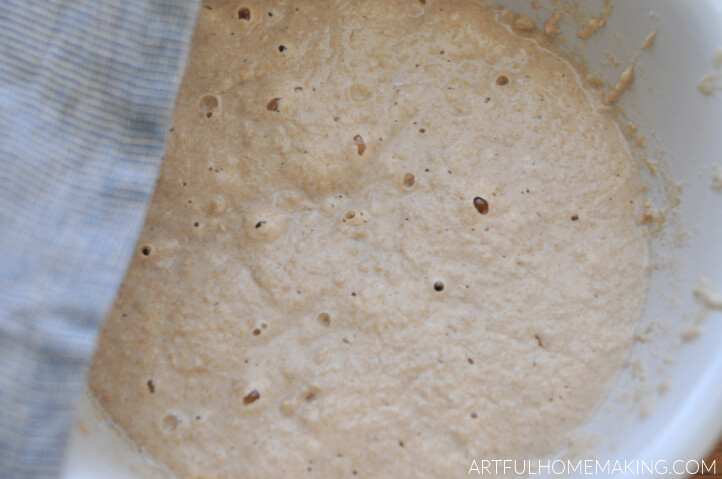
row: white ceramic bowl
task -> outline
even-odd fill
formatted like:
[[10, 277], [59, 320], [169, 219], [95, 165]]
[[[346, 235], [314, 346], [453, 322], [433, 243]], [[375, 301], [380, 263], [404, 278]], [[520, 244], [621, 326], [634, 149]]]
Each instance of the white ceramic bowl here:
[[[629, 366], [606, 401], [580, 436], [597, 435], [593, 450], [597, 459], [664, 461], [671, 467], [672, 461], [702, 459], [713, 446], [722, 429], [722, 311], [710, 311], [705, 322], [699, 323], [700, 306], [691, 293], [699, 277], [706, 276], [722, 292], [722, 194], [710, 189], [713, 167], [722, 164], [722, 91], [715, 96], [704, 96], [696, 87], [701, 77], [713, 69], [712, 60], [715, 50], [722, 45], [722, 0], [618, 0], [605, 28], [586, 42], [584, 49], [591, 71], [600, 71], [613, 83], [653, 28], [660, 29], [655, 44], [637, 59], [637, 78], [631, 91], [626, 94], [621, 105], [648, 136], [649, 152], [653, 157], [663, 150], [670, 177], [683, 186], [677, 218], [669, 221], [662, 239], [654, 246], [661, 267], [654, 272], [641, 332], [648, 340], [636, 343]], [[144, 479], [163, 476], [98, 418], [86, 397], [79, 408], [79, 425], [74, 432], [65, 475], [65, 479]], [[529, 0], [501, 0], [501, 4], [544, 21], [550, 10], [533, 10]], [[594, 14], [602, 8], [602, 0], [580, 1], [582, 11]], [[692, 342], [681, 339], [693, 328], [700, 328], [702, 335]], [[565, 37], [574, 45], [576, 26], [566, 24]], [[601, 63], [609, 52], [620, 60], [619, 66]], [[469, 465], [460, 465], [459, 477], [466, 477]], [[642, 477], [642, 475], [618, 474], [613, 477]], [[722, 474], [722, 464], [717, 464], [717, 472]]]

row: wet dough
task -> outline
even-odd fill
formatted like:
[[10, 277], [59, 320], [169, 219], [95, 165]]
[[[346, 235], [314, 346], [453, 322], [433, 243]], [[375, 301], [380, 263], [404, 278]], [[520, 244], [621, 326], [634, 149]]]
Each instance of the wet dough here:
[[358, 477], [447, 477], [465, 474], [472, 459], [530, 457], [555, 452], [573, 429], [587, 420], [617, 374], [630, 346], [646, 293], [649, 233], [641, 221], [645, 190], [630, 150], [600, 93], [583, 85], [577, 70], [530, 34], [502, 25], [498, 8], [469, 1], [297, 1], [209, 2], [202, 8], [187, 73], [181, 90], [167, 154], [137, 252], [102, 334], [89, 386], [105, 410], [145, 450], [183, 478]]

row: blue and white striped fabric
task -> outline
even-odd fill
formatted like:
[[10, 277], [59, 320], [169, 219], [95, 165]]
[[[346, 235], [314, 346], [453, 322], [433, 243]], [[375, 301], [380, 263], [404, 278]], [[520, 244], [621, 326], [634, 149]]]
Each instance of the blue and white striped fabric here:
[[135, 244], [156, 179], [175, 100], [194, 27], [199, 0], [1, 0], [0, 5], [0, 479], [52, 478], [60, 472], [77, 396], [82, 387], [87, 364], [94, 351], [97, 328], [111, 305]]

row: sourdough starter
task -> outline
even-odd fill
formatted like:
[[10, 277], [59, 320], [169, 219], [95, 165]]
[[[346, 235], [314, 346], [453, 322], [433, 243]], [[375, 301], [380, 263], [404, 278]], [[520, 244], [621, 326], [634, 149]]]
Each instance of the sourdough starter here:
[[557, 452], [574, 429], [588, 420], [620, 370], [629, 349], [646, 293], [649, 233], [641, 218], [646, 192], [638, 168], [602, 93], [584, 84], [577, 70], [530, 29], [518, 30], [509, 11], [469, 0], [250, 1], [208, 2], [202, 8], [186, 75], [180, 93], [165, 161], [137, 251], [104, 329], [90, 376], [90, 388], [108, 414], [144, 450], [184, 479], [294, 477], [465, 477], [472, 459], [536, 457]]

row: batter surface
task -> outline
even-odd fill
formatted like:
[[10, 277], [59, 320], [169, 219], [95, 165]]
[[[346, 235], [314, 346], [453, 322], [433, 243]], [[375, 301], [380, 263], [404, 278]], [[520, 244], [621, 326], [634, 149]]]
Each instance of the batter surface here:
[[103, 332], [90, 377], [90, 388], [111, 418], [148, 452], [182, 478], [355, 477], [466, 477], [472, 458], [530, 458], [557, 452], [570, 432], [589, 418], [619, 371], [629, 349], [646, 293], [649, 233], [642, 221], [645, 189], [629, 148], [600, 93], [586, 86], [571, 64], [545, 47], [537, 33], [515, 30], [513, 16], [492, 6], [465, 0], [252, 1], [208, 2], [201, 11], [190, 62], [179, 98], [167, 154], [137, 252]]

